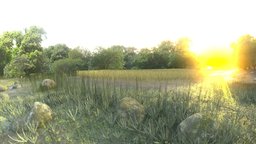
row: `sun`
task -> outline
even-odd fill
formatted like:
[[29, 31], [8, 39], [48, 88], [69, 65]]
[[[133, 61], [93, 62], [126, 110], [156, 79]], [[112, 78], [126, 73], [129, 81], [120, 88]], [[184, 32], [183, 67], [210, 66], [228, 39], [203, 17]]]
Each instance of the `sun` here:
[[204, 37], [200, 36], [195, 36], [191, 38], [190, 49], [190, 51], [196, 55], [201, 67], [205, 68], [210, 67], [214, 69], [230, 69], [235, 67], [234, 52], [234, 50], [230, 47], [232, 42], [234, 42], [234, 38], [229, 36], [230, 35], [223, 36], [219, 38], [216, 36], [217, 37], [209, 36], [205, 35]]

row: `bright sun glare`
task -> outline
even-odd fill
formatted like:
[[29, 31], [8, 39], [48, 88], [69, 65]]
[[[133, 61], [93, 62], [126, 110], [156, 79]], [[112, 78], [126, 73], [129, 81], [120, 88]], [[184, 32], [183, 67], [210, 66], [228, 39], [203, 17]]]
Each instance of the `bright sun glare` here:
[[200, 67], [203, 73], [206, 78], [211, 78], [216, 79], [220, 78], [226, 81], [232, 81], [234, 73], [237, 71], [235, 63], [234, 52], [234, 51], [231, 47], [231, 43], [236, 41], [237, 38], [228, 34], [219, 34], [223, 36], [219, 37], [208, 37], [210, 36], [201, 37], [197, 36], [191, 37], [190, 49], [192, 53], [194, 53], [197, 57], [199, 64], [200, 62]]
[[195, 54], [198, 58], [198, 62], [200, 63], [201, 68], [205, 68], [210, 67], [213, 69], [226, 69], [224, 70], [236, 68], [235, 67], [234, 53], [231, 47], [231, 43], [235, 41], [237, 38], [228, 34], [220, 34], [218, 35], [222, 35], [218, 37], [216, 33], [216, 36], [208, 36], [206, 35], [205, 37], [199, 36], [192, 36], [191, 39], [190, 48], [191, 52]]
[[[211, 47], [216, 45], [225, 45], [233, 40], [233, 36], [240, 36], [247, 33], [256, 34], [255, 26], [256, 22], [253, 18], [255, 13], [255, 2], [244, 0], [229, 1], [217, 0], [212, 1], [198, 0], [189, 1], [187, 0], [171, 0], [147, 1], [125, 0], [121, 1], [115, 0], [107, 0], [109, 1], [97, 0], [92, 1], [86, 0], [67, 0], [63, 1], [57, 0], [38, 0], [40, 1], [30, 0], [23, 1], [15, 0], [8, 1], [1, 1], [1, 5], [5, 6], [0, 8], [0, 13], [4, 13], [1, 17], [0, 33], [11, 30], [21, 30], [32, 25], [36, 25], [44, 28], [47, 33], [47, 38], [43, 43], [44, 47], [60, 43], [64, 43], [71, 47], [81, 46], [92, 50], [100, 46], [105, 47], [113, 45], [124, 45], [139, 48], [154, 47], [164, 40], [174, 40], [183, 37], [189, 37], [193, 42], [192, 51], [199, 54]], [[13, 11], [10, 11], [8, 6], [12, 6]], [[17, 17], [17, 12], [19, 13], [20, 17]]]

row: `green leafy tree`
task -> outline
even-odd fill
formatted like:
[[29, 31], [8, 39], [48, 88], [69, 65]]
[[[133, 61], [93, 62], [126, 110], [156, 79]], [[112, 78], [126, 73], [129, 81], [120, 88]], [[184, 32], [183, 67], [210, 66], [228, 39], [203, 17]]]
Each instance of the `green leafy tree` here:
[[137, 68], [146, 69], [153, 69], [174, 68], [181, 68], [194, 67], [196, 63], [196, 59], [194, 55], [189, 51], [189, 39], [185, 38], [181, 38], [175, 43], [171, 41], [164, 41], [160, 43], [161, 44], [151, 50], [149, 49], [143, 49], [138, 53], [136, 57], [135, 64]]
[[186, 68], [187, 59], [186, 59], [182, 53], [175, 53], [171, 55], [169, 64], [168, 65], [169, 68]]
[[42, 43], [43, 39], [44, 35], [45, 37], [45, 31], [41, 28], [34, 26], [32, 26], [30, 27], [26, 29], [25, 28], [25, 33], [20, 44], [19, 48], [20, 52], [19, 50], [20, 55], [25, 54], [26, 54], [36, 51], [34, 50], [42, 51], [41, 41]]
[[151, 68], [151, 64], [150, 64], [149, 60], [152, 54], [151, 55], [151, 50], [144, 48], [145, 49], [141, 49], [139, 53], [137, 55], [135, 61], [135, 66], [140, 69], [147, 69]]
[[136, 53], [136, 48], [130, 47], [129, 48], [125, 48], [124, 51], [124, 68], [126, 69], [130, 69], [135, 67], [135, 62], [137, 54]]
[[34, 67], [32, 63], [27, 56], [27, 55], [24, 54], [24, 55], [19, 56], [13, 59], [4, 69], [4, 73], [6, 77], [19, 77], [29, 75], [32, 68]]
[[0, 38], [0, 74], [1, 76], [3, 74], [3, 70], [6, 65], [10, 62], [11, 58], [11, 49], [13, 46], [13, 41], [12, 34], [9, 32], [5, 32]]
[[57, 44], [53, 46], [50, 46], [46, 49], [44, 51], [48, 58], [50, 59], [51, 63], [52, 63], [57, 60], [61, 59], [68, 58], [68, 54], [70, 50], [70, 48], [64, 44]]
[[80, 60], [81, 64], [80, 62], [79, 67], [80, 65], [79, 69], [82, 70], [86, 70], [90, 69], [91, 65], [91, 55], [90, 51], [78, 48], [77, 48], [70, 50], [68, 54], [68, 57], [71, 59], [76, 59]]
[[33, 67], [31, 67], [30, 72], [31, 73], [45, 73], [49, 72], [49, 68], [50, 62], [48, 58], [47, 59], [46, 55], [41, 51], [36, 50], [28, 54], [28, 57], [30, 61], [33, 65]]
[[22, 32], [20, 31], [14, 31], [10, 33], [12, 33], [13, 43], [12, 47], [13, 46], [11, 49], [11, 53], [13, 59], [14, 58], [20, 55], [20, 51], [21, 43], [23, 39], [24, 36]]
[[51, 71], [56, 74], [61, 74], [74, 75], [79, 68], [81, 63], [81, 60], [79, 59], [74, 59], [66, 58], [64, 59], [60, 59], [55, 61], [51, 66]]
[[[0, 38], [1, 43], [0, 45], [1, 49], [5, 49], [5, 53], [4, 54], [9, 57], [5, 59], [5, 65], [9, 62], [8, 66], [4, 72], [6, 76], [10, 75], [13, 76], [16, 72], [17, 76], [26, 75], [28, 75], [32, 73], [40, 73], [45, 71], [45, 65], [47, 65], [47, 59], [45, 59], [45, 58], [41, 44], [45, 35], [45, 31], [41, 28], [34, 26], [30, 26], [32, 27], [27, 28], [24, 33], [20, 32], [21, 31], [8, 32], [4, 33], [4, 36]], [[25, 67], [24, 65], [18, 66], [19, 62], [16, 60], [22, 60], [20, 61], [25, 62]], [[11, 71], [12, 67], [14, 72]], [[29, 62], [25, 61], [28, 60]], [[10, 74], [7, 73], [10, 72]]]
[[155, 69], [168, 68], [170, 63], [171, 63], [171, 54], [175, 53], [176, 49], [174, 43], [170, 41], [162, 41], [159, 46], [152, 49], [153, 50], [146, 49], [142, 49], [138, 54], [136, 60], [136, 64], [138, 68], [147, 69]]
[[171, 62], [172, 58], [171, 60], [172, 55], [176, 53], [176, 48], [173, 42], [169, 41], [163, 41], [158, 47], [153, 49], [153, 51], [150, 62], [152, 64], [152, 68], [158, 68], [156, 69], [162, 68], [166, 68], [171, 67], [168, 65], [172, 63]]
[[18, 54], [22, 55], [26, 55], [31, 63], [32, 63], [32, 66], [28, 71], [29, 74], [34, 73], [42, 73], [48, 70], [47, 69], [46, 64], [47, 66], [47, 60], [44, 55], [42, 46], [41, 45], [41, 41], [42, 43], [44, 36], [45, 38], [45, 31], [41, 28], [34, 26], [32, 26], [26, 29], [25, 28], [25, 32], [19, 48], [19, 50], [20, 50]]
[[124, 63], [124, 56], [123, 47], [117, 46], [112, 46], [112, 47], [105, 49], [100, 47], [96, 53], [94, 53], [92, 61], [92, 65], [94, 69], [123, 69]]
[[0, 37], [0, 75], [4, 74], [3, 73], [4, 67], [10, 62], [12, 58], [16, 57], [16, 52], [21, 43], [22, 37], [22, 33], [18, 31], [13, 31], [11, 32], [4, 32]]
[[68, 56], [69, 58], [74, 59], [84, 59], [85, 56], [83, 54], [81, 49], [77, 48], [75, 49], [73, 49], [69, 51]]

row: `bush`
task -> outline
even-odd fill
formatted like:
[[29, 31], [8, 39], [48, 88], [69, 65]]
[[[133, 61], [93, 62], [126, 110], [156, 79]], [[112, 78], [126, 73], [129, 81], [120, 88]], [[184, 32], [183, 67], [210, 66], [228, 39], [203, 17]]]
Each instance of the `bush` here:
[[5, 78], [6, 77], [18, 77], [25, 76], [30, 74], [30, 71], [34, 66], [29, 60], [27, 56], [26, 55], [22, 55], [12, 60], [9, 64], [5, 66], [4, 71]]
[[61, 59], [54, 62], [51, 66], [51, 72], [55, 73], [56, 74], [66, 74], [71, 75], [75, 74], [76, 70], [78, 70], [79, 67], [81, 63], [81, 60], [77, 59], [73, 59], [67, 58], [65, 59]]

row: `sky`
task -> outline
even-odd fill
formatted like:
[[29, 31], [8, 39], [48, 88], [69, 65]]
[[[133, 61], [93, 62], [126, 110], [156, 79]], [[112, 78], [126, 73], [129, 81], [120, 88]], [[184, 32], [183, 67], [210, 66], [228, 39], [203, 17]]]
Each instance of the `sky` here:
[[92, 50], [100, 46], [107, 47], [114, 45], [121, 45], [139, 48], [152, 47], [157, 46], [162, 40], [170, 40], [174, 41], [181, 37], [189, 37], [192, 41], [194, 47], [219, 47], [228, 45], [231, 41], [235, 41], [240, 35], [249, 34], [256, 36], [256, 21], [255, 17], [256, 11], [255, 7], [256, 1], [250, 0], [0, 0], [1, 5], [0, 12], [0, 32], [16, 30], [23, 30], [28, 27], [34, 25], [41, 27], [47, 32], [47, 39], [44, 40], [43, 45], [45, 47], [56, 44], [61, 43], [67, 44], [70, 48], [78, 46]]

